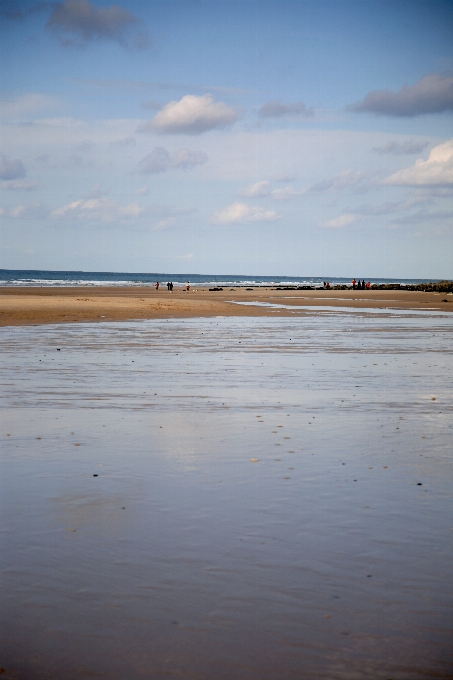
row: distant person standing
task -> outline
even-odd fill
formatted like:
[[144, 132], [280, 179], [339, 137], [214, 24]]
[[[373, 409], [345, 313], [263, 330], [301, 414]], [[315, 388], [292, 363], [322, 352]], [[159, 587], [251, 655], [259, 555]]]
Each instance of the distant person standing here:
[[362, 287], [361, 285], [362, 290], [365, 290], [366, 289], [366, 285], [364, 280], [362, 280]]
[[371, 284], [372, 283], [368, 282], [366, 284], [366, 289], [369, 290], [370, 290], [371, 286]]
[[170, 282], [170, 292], [174, 291], [173, 290], [173, 282]]
[[356, 289], [356, 285], [357, 283], [355, 277], [352, 281], [352, 288], [355, 289]]
[[160, 285], [158, 281], [155, 283], [155, 286], [156, 292], [157, 292], [159, 288], [159, 284]]
[[190, 290], [190, 284], [191, 283], [187, 282], [186, 287], [186, 291], [189, 292]]

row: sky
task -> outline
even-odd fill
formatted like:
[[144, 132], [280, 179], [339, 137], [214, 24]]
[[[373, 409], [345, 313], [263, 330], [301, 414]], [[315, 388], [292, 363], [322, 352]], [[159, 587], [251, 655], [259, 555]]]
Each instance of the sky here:
[[0, 268], [26, 269], [224, 274], [414, 278], [453, 278], [453, 3], [436, 1], [306, 0], [145, 0], [36, 2], [23, 0], [0, 0], [0, 106], [1, 138], [0, 175]]

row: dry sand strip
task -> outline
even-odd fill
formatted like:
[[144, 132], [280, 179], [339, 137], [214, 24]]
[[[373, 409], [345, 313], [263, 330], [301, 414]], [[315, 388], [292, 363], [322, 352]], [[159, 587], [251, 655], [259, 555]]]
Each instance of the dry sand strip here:
[[[243, 288], [227, 288], [214, 292], [202, 287], [192, 289], [188, 292], [176, 288], [171, 294], [164, 287], [157, 292], [151, 287], [42, 287], [24, 287], [16, 288], [2, 287], [0, 291], [0, 325], [4, 326], [55, 323], [115, 321], [145, 319], [232, 316], [276, 316], [275, 309], [257, 306], [232, 304], [232, 302], [263, 302], [296, 306], [324, 306], [360, 308], [382, 308], [422, 310], [427, 309], [453, 312], [453, 294], [397, 290], [381, 291], [334, 291], [322, 290], [300, 291], [277, 290], [270, 287], [261, 287], [247, 290]], [[288, 316], [295, 312], [281, 308], [277, 314]]]

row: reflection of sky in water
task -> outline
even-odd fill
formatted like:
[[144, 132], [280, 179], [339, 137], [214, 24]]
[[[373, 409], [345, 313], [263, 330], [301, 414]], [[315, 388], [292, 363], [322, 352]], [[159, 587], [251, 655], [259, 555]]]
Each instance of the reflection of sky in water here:
[[[309, 312], [319, 312], [354, 315], [361, 314], [370, 314], [384, 316], [392, 315], [417, 317], [430, 316], [438, 316], [449, 317], [448, 312], [438, 311], [430, 308], [426, 308], [422, 310], [410, 309], [403, 309], [384, 307], [347, 307], [323, 305], [304, 305], [290, 304], [272, 303], [256, 301], [229, 301], [230, 304], [235, 304], [244, 306], [263, 307], [278, 310], [285, 310]], [[340, 300], [344, 298], [322, 298], [325, 299], [335, 299]]]
[[1, 665], [23, 678], [33, 670], [33, 678], [140, 677], [229, 678], [418, 678], [449, 671], [450, 661], [451, 469], [452, 410], [451, 406], [452, 320], [438, 315], [368, 316], [358, 314], [293, 318], [200, 319], [2, 329], [2, 512], [4, 519], [2, 546], [3, 631], [7, 633]]

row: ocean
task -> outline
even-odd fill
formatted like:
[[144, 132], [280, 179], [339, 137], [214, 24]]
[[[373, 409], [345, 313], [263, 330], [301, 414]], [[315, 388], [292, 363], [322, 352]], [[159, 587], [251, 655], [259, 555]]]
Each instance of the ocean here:
[[[328, 281], [331, 286], [351, 283], [352, 277], [320, 276], [272, 276], [209, 274], [182, 274], [154, 272], [145, 273], [115, 272], [56, 271], [50, 270], [20, 270], [0, 269], [0, 286], [141, 286], [153, 286], [156, 281], [163, 283], [170, 281], [177, 285], [183, 285], [189, 282], [193, 285], [206, 286], [214, 285], [219, 286], [240, 286], [297, 285], [322, 286], [324, 281]], [[402, 285], [425, 283], [438, 281], [438, 279], [371, 278], [359, 276], [376, 284], [387, 284], [398, 283]]]

